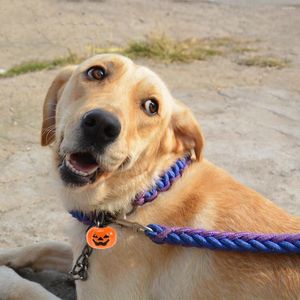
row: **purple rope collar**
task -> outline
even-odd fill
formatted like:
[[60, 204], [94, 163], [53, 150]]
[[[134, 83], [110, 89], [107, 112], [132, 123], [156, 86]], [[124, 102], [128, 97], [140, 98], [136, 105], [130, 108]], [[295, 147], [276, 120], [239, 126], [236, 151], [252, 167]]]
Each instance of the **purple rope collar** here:
[[[188, 247], [205, 248], [213, 250], [223, 250], [243, 252], [258, 252], [280, 254], [300, 254], [300, 234], [270, 234], [242, 232], [228, 232], [210, 231], [203, 229], [199, 229], [179, 227], [169, 227], [156, 224], [150, 224], [144, 232], [146, 236], [150, 238], [154, 243], [161, 244], [178, 245]], [[172, 186], [173, 182], [180, 178], [183, 172], [191, 162], [190, 155], [179, 159], [159, 178], [151, 189], [145, 192], [138, 194], [132, 202], [133, 206], [141, 206], [154, 200], [162, 192], [166, 191]], [[97, 226], [96, 222], [98, 213], [94, 212], [87, 214], [80, 211], [70, 211], [70, 214], [79, 221], [89, 226]], [[105, 223], [109, 223], [109, 219], [113, 217], [109, 213]]]
[[183, 172], [188, 166], [191, 162], [191, 158], [190, 156], [186, 156], [183, 158], [178, 160], [163, 174], [160, 177], [155, 183], [155, 185], [149, 190], [145, 192], [143, 192], [137, 195], [136, 196], [133, 202], [134, 207], [135, 206], [141, 206], [149, 202], [151, 202], [158, 197], [159, 193], [162, 192], [167, 191], [171, 187], [173, 183], [181, 177]]

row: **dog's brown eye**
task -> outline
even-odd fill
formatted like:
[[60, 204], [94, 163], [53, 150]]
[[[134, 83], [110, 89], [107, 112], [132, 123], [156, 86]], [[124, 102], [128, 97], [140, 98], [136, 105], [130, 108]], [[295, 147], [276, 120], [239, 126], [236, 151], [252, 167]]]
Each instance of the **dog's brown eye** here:
[[99, 66], [95, 66], [88, 69], [86, 73], [88, 78], [92, 80], [103, 80], [106, 75], [106, 72], [104, 68]]
[[143, 110], [150, 116], [152, 116], [156, 114], [157, 114], [159, 106], [157, 100], [155, 99], [149, 99], [145, 101], [144, 101], [142, 105]]

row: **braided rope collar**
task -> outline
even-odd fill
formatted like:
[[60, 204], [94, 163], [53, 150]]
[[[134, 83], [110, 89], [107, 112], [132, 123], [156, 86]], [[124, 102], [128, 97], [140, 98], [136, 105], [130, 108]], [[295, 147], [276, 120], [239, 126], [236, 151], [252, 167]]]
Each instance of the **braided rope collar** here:
[[[160, 193], [169, 190], [175, 181], [177, 181], [182, 175], [185, 169], [190, 165], [192, 161], [190, 155], [187, 155], [182, 158], [177, 160], [171, 167], [158, 178], [153, 186], [148, 190], [140, 193], [136, 195], [132, 202], [133, 208], [143, 205], [152, 201], [157, 198]], [[91, 226], [95, 226], [98, 220], [99, 212], [95, 211], [89, 213], [85, 213], [81, 211], [75, 210], [68, 212], [75, 218], [79, 221], [86, 225]], [[105, 226], [112, 222], [110, 220], [116, 218], [111, 214], [105, 211], [105, 218], [102, 225]]]
[[160, 177], [155, 183], [152, 189], [137, 195], [136, 196], [133, 202], [134, 207], [135, 206], [141, 206], [156, 199], [159, 193], [162, 192], [169, 190], [173, 183], [181, 177], [183, 172], [191, 162], [191, 158], [190, 156], [186, 156], [183, 158], [178, 160], [163, 174]]

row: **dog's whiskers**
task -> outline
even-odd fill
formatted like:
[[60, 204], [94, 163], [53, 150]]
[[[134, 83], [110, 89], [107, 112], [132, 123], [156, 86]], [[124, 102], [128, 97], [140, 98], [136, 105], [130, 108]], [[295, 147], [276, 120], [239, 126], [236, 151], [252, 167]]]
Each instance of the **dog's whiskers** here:
[[48, 138], [51, 134], [55, 133], [55, 128], [56, 127], [52, 128], [48, 130], [47, 129], [46, 140], [48, 140]]

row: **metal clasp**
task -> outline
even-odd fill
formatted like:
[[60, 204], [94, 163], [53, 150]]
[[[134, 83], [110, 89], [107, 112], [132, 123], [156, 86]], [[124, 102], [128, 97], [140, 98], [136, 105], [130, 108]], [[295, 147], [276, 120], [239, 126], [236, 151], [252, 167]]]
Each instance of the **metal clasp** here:
[[136, 222], [132, 222], [124, 219], [113, 219], [112, 222], [124, 227], [130, 228], [134, 230], [135, 232], [139, 232], [152, 231], [152, 229], [146, 226], [144, 226]]

